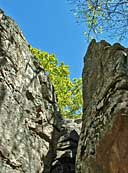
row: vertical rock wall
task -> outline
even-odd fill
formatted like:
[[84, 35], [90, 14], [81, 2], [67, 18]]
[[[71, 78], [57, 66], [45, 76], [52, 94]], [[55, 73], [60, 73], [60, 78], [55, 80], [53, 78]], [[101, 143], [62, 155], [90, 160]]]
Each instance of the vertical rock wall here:
[[80, 123], [75, 122], [73, 121], [63, 120], [60, 114], [54, 89], [50, 82], [48, 77], [45, 73], [44, 69], [39, 65], [38, 61], [34, 58], [29, 49], [29, 46], [20, 30], [13, 20], [5, 15], [1, 9], [0, 12], [0, 173], [71, 173], [75, 173], [75, 160], [80, 128]]
[[19, 172], [27, 173], [35, 173], [50, 172], [50, 166], [55, 154], [56, 144], [57, 141], [56, 136], [59, 128], [58, 126], [58, 122], [60, 118], [59, 109], [57, 105], [54, 89], [44, 71], [40, 66], [29, 50], [29, 46], [20, 30], [13, 20], [8, 17], [4, 15], [3, 11], [0, 11], [0, 173], [21, 173]]
[[128, 50], [119, 44], [115, 44], [112, 46], [108, 43], [104, 41], [97, 43], [94, 39], [90, 45], [86, 54], [85, 59], [85, 66], [83, 72], [83, 91], [84, 105], [83, 112], [82, 129], [79, 142], [78, 149], [76, 165], [76, 173], [128, 173]]

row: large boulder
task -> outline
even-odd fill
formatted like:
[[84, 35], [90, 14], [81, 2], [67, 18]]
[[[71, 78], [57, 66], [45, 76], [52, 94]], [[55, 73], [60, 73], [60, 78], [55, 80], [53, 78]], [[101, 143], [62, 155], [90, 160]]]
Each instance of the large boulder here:
[[[47, 75], [36, 59], [31, 53], [29, 47], [30, 47], [19, 28], [11, 18], [6, 16], [2, 10], [0, 10], [0, 173], [48, 173], [52, 172], [59, 173], [67, 173], [71, 170], [75, 171], [75, 159], [80, 128], [80, 123], [64, 120], [60, 114], [56, 95]], [[59, 169], [58, 163], [60, 163], [62, 169]]]
[[117, 43], [111, 46], [108, 42], [102, 41], [98, 43], [94, 40], [92, 40], [85, 57], [85, 66], [83, 72], [83, 95], [84, 103], [82, 123], [82, 128], [79, 141], [76, 165], [76, 173], [128, 173], [128, 49], [124, 48], [124, 47]]

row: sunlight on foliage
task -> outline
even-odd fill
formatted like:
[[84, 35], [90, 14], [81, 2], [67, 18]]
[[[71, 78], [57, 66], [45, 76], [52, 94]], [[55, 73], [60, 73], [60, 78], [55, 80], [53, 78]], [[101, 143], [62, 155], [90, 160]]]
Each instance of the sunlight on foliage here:
[[51, 81], [55, 89], [56, 95], [57, 93], [58, 102], [61, 112], [62, 115], [67, 118], [78, 118], [81, 116], [82, 110], [82, 80], [81, 78], [77, 79], [73, 79], [71, 82], [70, 77], [69, 66], [65, 65], [63, 62], [59, 64], [57, 59], [54, 54], [49, 54], [40, 50], [31, 47], [30, 49], [32, 53], [38, 60], [41, 65], [45, 70], [48, 74]]
[[126, 40], [128, 35], [128, 0], [67, 0], [72, 6], [73, 10], [72, 8], [73, 13], [77, 20], [77, 22], [80, 22], [85, 23], [86, 27], [85, 35], [90, 41], [90, 37], [92, 37], [94, 38], [100, 34], [104, 32], [105, 32], [106, 35], [111, 38], [117, 38], [117, 40]]

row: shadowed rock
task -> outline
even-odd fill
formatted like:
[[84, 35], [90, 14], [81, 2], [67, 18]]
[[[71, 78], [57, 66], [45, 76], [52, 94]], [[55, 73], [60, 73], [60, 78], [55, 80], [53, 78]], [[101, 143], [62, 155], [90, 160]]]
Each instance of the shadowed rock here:
[[108, 43], [104, 41], [97, 43], [94, 39], [90, 45], [86, 54], [85, 59], [85, 66], [83, 72], [83, 95], [84, 103], [83, 114], [82, 127], [78, 149], [76, 165], [76, 173], [128, 173], [128, 49], [124, 48], [124, 47], [117, 43], [112, 46]]
[[81, 125], [80, 121], [79, 123], [77, 123], [72, 120], [64, 120], [62, 124], [60, 136], [58, 140], [56, 151], [56, 156], [52, 164], [51, 173], [75, 173], [75, 165], [76, 153], [78, 144], [80, 129]]

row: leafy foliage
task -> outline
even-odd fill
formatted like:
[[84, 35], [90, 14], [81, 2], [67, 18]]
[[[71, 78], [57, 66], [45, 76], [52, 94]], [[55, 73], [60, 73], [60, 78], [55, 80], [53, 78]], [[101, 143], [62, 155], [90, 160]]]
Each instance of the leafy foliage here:
[[71, 82], [70, 77], [69, 66], [65, 65], [63, 62], [60, 64], [59, 64], [57, 59], [54, 54], [50, 54], [50, 55], [46, 52], [41, 51], [35, 48], [32, 48], [31, 46], [30, 50], [39, 61], [42, 66], [43, 66], [45, 70], [48, 74], [51, 81], [55, 89], [58, 99], [59, 106], [62, 114], [64, 117], [71, 118], [77, 118], [81, 116], [82, 106], [82, 82], [81, 78], [79, 79], [75, 79], [72, 81]]
[[94, 36], [102, 32], [103, 31], [110, 36], [110, 33], [112, 37], [118, 38], [118, 40], [125, 39], [126, 39], [128, 32], [128, 0], [67, 0], [74, 6], [73, 9], [74, 14], [79, 22], [85, 22], [87, 27], [87, 31], [85, 33], [88, 38], [91, 36]]

